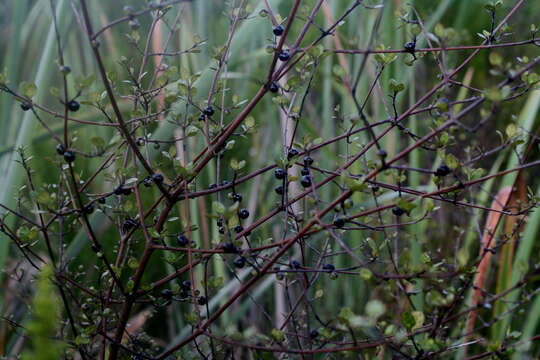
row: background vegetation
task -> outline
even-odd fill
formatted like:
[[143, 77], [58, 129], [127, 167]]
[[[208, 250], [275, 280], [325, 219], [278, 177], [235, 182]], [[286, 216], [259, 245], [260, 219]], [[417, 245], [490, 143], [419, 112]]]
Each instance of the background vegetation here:
[[[23, 354], [27, 359], [92, 358], [247, 358], [539, 358], [540, 302], [538, 180], [538, 141], [540, 94], [538, 87], [540, 5], [534, 1], [439, 0], [318, 1], [246, 0], [147, 1], [9, 0], [0, 2], [0, 55], [4, 71], [0, 77], [0, 231], [1, 302], [0, 351], [9, 360]], [[289, 49], [290, 57], [271, 66], [281, 47]], [[272, 34], [277, 22], [284, 27], [283, 37]], [[98, 65], [95, 51], [103, 61], [107, 80]], [[85, 9], [93, 27], [88, 38]], [[73, 151], [75, 162], [66, 161], [66, 151]], [[81, 105], [76, 112], [68, 103], [73, 99]], [[289, 175], [276, 180], [278, 167]], [[121, 127], [115, 103], [126, 125]], [[136, 159], [135, 148], [148, 164]], [[143, 232], [140, 214], [147, 214]]]

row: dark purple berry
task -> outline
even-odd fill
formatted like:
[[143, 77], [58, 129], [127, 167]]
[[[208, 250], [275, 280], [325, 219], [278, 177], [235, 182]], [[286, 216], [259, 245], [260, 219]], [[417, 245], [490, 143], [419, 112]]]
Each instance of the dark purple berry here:
[[246, 262], [244, 257], [237, 257], [234, 261], [233, 263], [235, 267], [239, 268], [243, 268], [244, 267]]
[[237, 249], [235, 245], [234, 245], [232, 241], [228, 241], [223, 244], [222, 248], [225, 253], [236, 253], [237, 251]]
[[152, 176], [152, 180], [157, 184], [159, 184], [163, 183], [164, 178], [162, 174], [158, 173], [154, 173]]
[[234, 227], [234, 231], [237, 233], [239, 233], [243, 231], [244, 229], [241, 225], [237, 225]]
[[191, 284], [190, 280], [186, 280], [182, 281], [181, 285], [181, 289], [188, 291], [191, 289]]
[[327, 272], [331, 272], [335, 270], [335, 266], [332, 264], [324, 264], [323, 266], [323, 270], [325, 270]]
[[248, 210], [246, 208], [242, 208], [244, 209], [239, 210], [238, 215], [240, 219], [247, 219], [249, 216], [250, 215]]
[[301, 179], [301, 185], [305, 188], [310, 187], [312, 183], [311, 181], [311, 177], [308, 175], [303, 175]]
[[338, 218], [334, 220], [333, 225], [338, 228], [342, 228], [345, 224], [345, 220], [342, 218]]
[[298, 150], [297, 150], [293, 148], [291, 148], [288, 153], [287, 158], [288, 156], [288, 160], [289, 160], [298, 155], [299, 154]]
[[151, 177], [147, 176], [149, 177], [147, 177], [143, 180], [143, 184], [145, 187], [149, 187], [151, 186], [153, 182]]
[[402, 216], [405, 212], [405, 211], [397, 206], [394, 206], [392, 209], [392, 213], [396, 216]]
[[219, 227], [218, 231], [220, 234], [224, 234], [225, 233], [225, 229], [222, 225], [221, 227]]
[[309, 166], [313, 164], [314, 162], [313, 158], [309, 156], [305, 156], [307, 157], [304, 157], [304, 162], [305, 166]]
[[84, 212], [87, 214], [92, 214], [94, 211], [94, 206], [93, 204], [89, 204], [84, 208]]
[[210, 189], [214, 189], [218, 187], [217, 186], [214, 182], [213, 184], [210, 184], [209, 187]]
[[59, 143], [56, 147], [56, 150], [59, 155], [64, 155], [65, 151], [65, 148], [63, 144]]
[[278, 179], [283, 179], [285, 177], [285, 173], [283, 169], [279, 168], [276, 168], [274, 172], [274, 174], [277, 180]]
[[215, 112], [214, 108], [211, 106], [209, 106], [205, 108], [203, 112], [204, 114], [204, 115], [208, 116], [212, 116]]
[[407, 52], [412, 53], [416, 52], [415, 51], [416, 42], [412, 41], [404, 44], [404, 48]]
[[277, 26], [273, 27], [273, 33], [274, 35], [279, 37], [280, 36], [283, 34], [284, 30], [283, 26], [279, 25], [275, 25]]
[[297, 260], [292, 260], [291, 263], [291, 267], [294, 269], [298, 269], [302, 266], [301, 265]]
[[26, 102], [22, 102], [20, 105], [20, 106], [23, 111], [27, 111], [31, 109], [32, 105], [30, 103]]
[[69, 110], [73, 112], [75, 112], [79, 110], [80, 106], [79, 102], [75, 100], [70, 100], [67, 105]]
[[274, 82], [270, 83], [270, 84], [268, 88], [269, 91], [273, 93], [277, 93], [279, 90], [279, 86]]
[[188, 245], [189, 241], [189, 239], [183, 234], [179, 234], [177, 238], [178, 245], [184, 247]]
[[287, 50], [282, 50], [279, 54], [278, 56], [279, 60], [283, 61], [284, 62], [289, 60], [290, 56], [289, 51]]
[[98, 203], [103, 204], [107, 203], [106, 202], [106, 197], [102, 197], [98, 199]]
[[243, 196], [241, 194], [237, 193], [233, 195], [233, 200], [236, 202], [241, 202], [243, 198]]
[[316, 329], [312, 329], [314, 330], [311, 330], [310, 334], [310, 338], [313, 339], [317, 338], [319, 334], [319, 333]]
[[309, 175], [309, 169], [305, 167], [303, 169], [302, 167], [301, 174], [304, 175]]
[[205, 305], [207, 300], [206, 301], [206, 297], [205, 296], [201, 296], [197, 298], [197, 303], [200, 305]]
[[283, 187], [284, 186], [281, 185], [277, 186], [274, 190], [278, 195], [282, 195], [283, 193]]
[[161, 294], [164, 299], [168, 300], [172, 298], [173, 294], [172, 290], [168, 289], [163, 289], [165, 290], [162, 290]]
[[450, 168], [445, 164], [440, 164], [436, 170], [435, 175], [439, 177], [443, 177], [447, 175], [451, 172]]
[[66, 150], [63, 155], [66, 162], [70, 163], [74, 161], [75, 161], [75, 153], [70, 150]]
[[144, 146], [145, 142], [145, 139], [141, 137], [137, 138], [136, 142], [138, 146]]

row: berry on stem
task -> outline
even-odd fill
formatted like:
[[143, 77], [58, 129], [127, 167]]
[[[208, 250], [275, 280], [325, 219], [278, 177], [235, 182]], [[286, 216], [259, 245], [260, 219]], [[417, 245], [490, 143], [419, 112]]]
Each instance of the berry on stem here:
[[182, 289], [187, 291], [191, 289], [191, 284], [190, 280], [184, 280], [183, 282], [182, 280], [181, 287]]
[[164, 178], [162, 174], [158, 173], [154, 173], [152, 176], [152, 180], [157, 184], [159, 184], [163, 183]]
[[282, 195], [283, 193], [283, 187], [284, 186], [281, 185], [277, 186], [274, 190], [278, 195]]
[[392, 209], [392, 213], [396, 216], [398, 217], [403, 215], [405, 212], [405, 211], [397, 206], [394, 206]]
[[68, 109], [73, 112], [75, 112], [79, 110], [80, 106], [79, 102], [75, 100], [70, 100], [67, 105]]
[[268, 88], [269, 91], [273, 93], [277, 93], [279, 90], [279, 86], [274, 82], [270, 83], [270, 84]]
[[205, 305], [207, 300], [206, 301], [206, 297], [205, 296], [201, 296], [197, 298], [197, 303], [200, 305]]
[[246, 262], [244, 257], [237, 257], [233, 262], [234, 266], [238, 268], [242, 268], [244, 267]]
[[338, 228], [342, 228], [345, 224], [345, 220], [342, 218], [338, 218], [333, 221], [333, 225]]
[[277, 26], [273, 27], [273, 33], [274, 35], [279, 37], [280, 36], [283, 34], [284, 30], [283, 26], [279, 25], [275, 25]]
[[65, 151], [65, 148], [63, 144], [59, 143], [56, 147], [56, 150], [59, 155], [64, 155]]
[[442, 165], [439, 165], [435, 172], [435, 175], [439, 177], [443, 177], [447, 175], [451, 172], [450, 168], [445, 164], [440, 164]]
[[416, 52], [415, 51], [416, 42], [412, 41], [411, 41], [404, 44], [404, 48], [407, 52], [412, 53]]
[[233, 200], [236, 202], [241, 202], [243, 198], [243, 196], [241, 194], [237, 193], [233, 195]]
[[20, 105], [20, 106], [23, 111], [27, 111], [31, 109], [32, 105], [30, 103], [26, 102], [22, 102]]
[[244, 229], [241, 225], [237, 225], [234, 227], [234, 231], [237, 233], [239, 233], [243, 231]]
[[63, 155], [66, 162], [71, 163], [74, 161], [75, 161], [75, 153], [70, 150], [68, 150], [64, 152]]
[[285, 177], [285, 173], [283, 169], [280, 168], [276, 168], [274, 172], [274, 174], [276, 178], [276, 179], [280, 179], [280, 180], [284, 178]]
[[333, 264], [327, 263], [329, 264], [324, 264], [322, 268], [327, 272], [331, 272], [335, 270], [335, 266]]
[[310, 187], [312, 183], [311, 181], [311, 177], [308, 175], [303, 175], [301, 179], [301, 185], [305, 188]]
[[308, 156], [304, 157], [304, 162], [305, 166], [309, 166], [313, 164], [314, 163], [314, 159], [312, 157]]
[[236, 253], [237, 251], [237, 249], [235, 245], [234, 245], [232, 241], [228, 241], [223, 244], [222, 248], [225, 253]]
[[204, 115], [208, 116], [212, 116], [215, 112], [214, 108], [211, 106], [209, 106], [204, 109]]
[[283, 61], [284, 62], [289, 60], [290, 56], [289, 51], [287, 50], [282, 50], [279, 54], [278, 56], [279, 60]]
[[178, 244], [183, 247], [187, 246], [189, 242], [189, 240], [184, 234], [180, 234], [179, 236], [178, 234], [177, 240]]
[[309, 175], [309, 169], [307, 167], [303, 167], [305, 168], [302, 168], [301, 173], [301, 175]]
[[298, 150], [297, 150], [293, 148], [291, 148], [288, 153], [287, 158], [288, 156], [288, 160], [289, 160], [298, 155], [299, 154]]
[[142, 146], [144, 146], [145, 142], [145, 139], [141, 137], [139, 137], [138, 139], [137, 137], [136, 143], [137, 141], [137, 145]]
[[247, 219], [249, 216], [250, 215], [248, 210], [246, 208], [242, 208], [244, 209], [239, 210], [238, 215], [240, 219]]

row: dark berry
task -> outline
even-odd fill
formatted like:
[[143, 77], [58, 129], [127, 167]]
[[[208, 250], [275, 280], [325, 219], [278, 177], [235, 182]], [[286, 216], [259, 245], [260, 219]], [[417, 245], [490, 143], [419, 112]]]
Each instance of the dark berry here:
[[241, 202], [243, 198], [243, 196], [241, 194], [237, 193], [233, 195], [233, 200], [236, 202]]
[[209, 187], [210, 189], [214, 189], [218, 187], [217, 186], [214, 182], [213, 184], [210, 184]]
[[313, 158], [309, 156], [305, 156], [307, 157], [304, 157], [304, 162], [305, 166], [309, 166], [313, 164], [314, 162]]
[[282, 195], [283, 193], [283, 186], [279, 185], [280, 186], [277, 186], [274, 190], [278, 195]]
[[236, 253], [237, 251], [237, 249], [235, 245], [234, 245], [232, 241], [228, 241], [223, 244], [222, 248], [225, 253]]
[[143, 180], [143, 184], [145, 187], [149, 187], [151, 186], [153, 182], [151, 177], [147, 176], [149, 177], [147, 177]]
[[299, 154], [298, 150], [297, 150], [293, 148], [292, 147], [289, 151], [287, 156], [289, 160], [298, 155]]
[[338, 228], [342, 228], [345, 224], [345, 220], [342, 218], [338, 218], [334, 220], [333, 225]]
[[158, 173], [154, 173], [152, 176], [152, 180], [157, 184], [161, 184], [163, 182], [164, 178], [162, 174]]
[[275, 25], [277, 26], [273, 27], [273, 33], [274, 35], [279, 37], [280, 36], [283, 34], [284, 30], [283, 26], [279, 25]]
[[312, 183], [311, 181], [311, 177], [308, 175], [303, 175], [301, 179], [301, 185], [305, 188], [310, 187]]
[[82, 303], [81, 309], [84, 311], [89, 311], [90, 309], [90, 305], [88, 303], [84, 303], [83, 305]]
[[211, 106], [209, 106], [205, 108], [203, 112], [204, 114], [204, 115], [208, 116], [212, 116], [215, 112], [214, 108]]
[[335, 266], [332, 264], [324, 264], [323, 266], [323, 270], [328, 271], [326, 272], [331, 272], [335, 270]]
[[168, 289], [163, 289], [165, 290], [162, 290], [161, 294], [163, 298], [168, 300], [172, 298], [173, 294], [172, 290]]
[[221, 182], [221, 186], [226, 186], [230, 184], [230, 182], [226, 180], [225, 180]]
[[246, 262], [244, 257], [237, 257], [234, 261], [234, 266], [238, 268], [242, 268], [244, 267]]
[[184, 280], [183, 282], [182, 280], [181, 287], [182, 289], [188, 291], [191, 289], [191, 284], [190, 280]]
[[137, 141], [137, 145], [142, 146], [145, 144], [145, 139], [141, 137], [139, 137], [138, 139], [137, 137], [136, 143]]
[[63, 155], [66, 162], [70, 163], [74, 161], [75, 161], [75, 153], [69, 150], [66, 150]]
[[218, 231], [220, 234], [224, 234], [225, 233], [225, 229], [222, 225], [221, 227], [219, 227]]
[[317, 338], [319, 334], [319, 333], [316, 329], [312, 329], [314, 330], [311, 330], [310, 334], [310, 338], [313, 339]]
[[189, 296], [189, 292], [187, 290], [181, 289], [183, 290], [180, 290], [179, 294], [180, 298], [184, 299], [188, 297]]
[[295, 269], [299, 269], [301, 266], [301, 264], [296, 260], [292, 260], [291, 263], [291, 267]]
[[207, 300], [206, 301], [206, 297], [205, 296], [201, 296], [197, 298], [197, 303], [200, 305], [205, 305]]
[[127, 196], [131, 194], [132, 192], [132, 188], [126, 187], [122, 187], [122, 194]]
[[274, 82], [270, 83], [270, 84], [268, 88], [269, 91], [273, 93], [277, 93], [279, 90], [279, 86]]
[[223, 220], [220, 218], [216, 220], [218, 221], [216, 222], [218, 227], [222, 227], [223, 225]]
[[65, 148], [63, 144], [59, 143], [56, 147], [56, 150], [59, 155], [64, 155], [65, 151]]
[[279, 54], [278, 56], [279, 60], [280, 60], [284, 62], [289, 60], [290, 56], [289, 51], [285, 50], [282, 50]]
[[98, 199], [98, 203], [103, 204], [107, 203], [106, 202], [106, 197], [102, 197]]
[[247, 219], [249, 216], [250, 215], [248, 210], [246, 208], [242, 208], [244, 209], [239, 210], [238, 215], [240, 219]]
[[283, 169], [279, 168], [276, 168], [274, 172], [274, 174], [277, 180], [278, 179], [283, 179], [285, 177], [285, 173]]
[[301, 174], [304, 175], [309, 175], [309, 169], [305, 167], [303, 169], [302, 167]]
[[394, 206], [392, 209], [392, 213], [397, 216], [402, 216], [405, 212], [405, 211], [397, 206]]
[[205, 121], [206, 118], [204, 114], [201, 114], [198, 118], [199, 121]]
[[80, 106], [79, 102], [75, 100], [70, 100], [67, 105], [69, 110], [73, 112], [75, 112], [79, 110]]
[[120, 184], [115, 187], [113, 191], [115, 195], [119, 195], [118, 196], [123, 194], [124, 190], [122, 185]]
[[124, 234], [126, 233], [132, 228], [138, 224], [133, 220], [128, 218], [128, 219], [125, 220], [122, 226], [122, 231]]
[[439, 177], [443, 177], [447, 175], [451, 172], [450, 168], [445, 164], [440, 164], [436, 170], [435, 175]]
[[416, 44], [414, 41], [412, 41], [404, 44], [404, 48], [407, 52], [412, 53], [414, 53]]
[[381, 148], [377, 151], [377, 155], [381, 158], [383, 158], [383, 159], [387, 157], [387, 153], [386, 150]]
[[84, 212], [87, 214], [92, 214], [94, 211], [94, 206], [93, 204], [89, 204], [84, 208]]
[[184, 247], [188, 245], [189, 241], [189, 239], [183, 234], [179, 234], [177, 238], [178, 245]]
[[240, 225], [236, 225], [234, 229], [235, 232], [238, 233], [242, 232], [245, 229]]
[[27, 111], [31, 109], [32, 105], [30, 103], [26, 102], [22, 102], [20, 105], [20, 106], [23, 111]]

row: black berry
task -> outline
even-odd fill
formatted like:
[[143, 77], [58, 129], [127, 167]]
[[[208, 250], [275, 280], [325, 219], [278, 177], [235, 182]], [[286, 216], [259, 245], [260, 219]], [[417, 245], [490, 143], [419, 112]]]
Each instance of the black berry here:
[[234, 231], [237, 233], [239, 233], [243, 231], [244, 229], [241, 225], [237, 225], [234, 227]]
[[283, 169], [279, 168], [277, 168], [274, 172], [274, 174], [277, 180], [278, 179], [283, 179], [285, 177], [285, 173]]
[[301, 174], [304, 175], [309, 175], [309, 169], [305, 167], [303, 169], [302, 167]]
[[326, 272], [331, 272], [335, 270], [335, 266], [332, 264], [324, 264], [323, 266], [323, 270], [328, 271]]
[[314, 162], [313, 158], [309, 156], [305, 156], [307, 157], [304, 157], [304, 162], [305, 166], [309, 166], [313, 164]]
[[72, 151], [68, 150], [66, 151], [65, 151], [63, 155], [66, 162], [70, 163], [74, 161], [75, 161], [75, 155]]
[[122, 194], [127, 196], [131, 194], [132, 193], [132, 189], [128, 187], [122, 187]]
[[298, 155], [299, 154], [298, 150], [297, 150], [293, 148], [292, 147], [289, 151], [287, 156], [289, 160]]
[[197, 298], [197, 303], [200, 305], [205, 305], [207, 300], [206, 301], [206, 297], [205, 296], [201, 296]]
[[314, 330], [311, 330], [310, 334], [310, 338], [313, 339], [317, 338], [319, 334], [319, 333], [316, 329], [312, 329]]
[[205, 121], [206, 118], [204, 114], [201, 114], [198, 118], [199, 121]]
[[179, 245], [184, 247], [188, 245], [189, 241], [189, 239], [183, 234], [179, 234], [177, 238], [177, 241]]
[[152, 176], [152, 180], [157, 184], [161, 184], [163, 182], [164, 178], [162, 174], [158, 173], [154, 173]]
[[270, 83], [270, 84], [268, 88], [269, 91], [273, 93], [277, 93], [279, 90], [279, 86], [274, 82]]
[[405, 212], [405, 211], [397, 206], [394, 206], [392, 209], [392, 213], [397, 216], [402, 216]]
[[59, 143], [56, 147], [56, 150], [59, 155], [64, 155], [65, 151], [65, 148], [63, 144]]
[[443, 177], [447, 175], [451, 172], [450, 168], [445, 164], [440, 164], [436, 170], [435, 175], [439, 177]]
[[240, 219], [247, 219], [249, 216], [250, 215], [248, 210], [246, 208], [242, 208], [244, 209], [239, 210], [238, 215]]
[[23, 111], [27, 111], [31, 109], [32, 105], [30, 103], [26, 102], [22, 102], [20, 105], [20, 106]]
[[106, 202], [106, 197], [102, 197], [98, 199], [98, 203], [103, 204], [107, 203]]
[[84, 208], [84, 212], [87, 214], [92, 214], [94, 210], [94, 206], [93, 204], [89, 204]]
[[285, 50], [282, 50], [279, 54], [278, 56], [279, 60], [280, 60], [284, 62], [289, 60], [290, 56], [289, 51]]
[[301, 185], [305, 188], [310, 187], [312, 183], [311, 181], [311, 177], [308, 175], [303, 175], [301, 179]]
[[172, 290], [168, 289], [163, 289], [165, 290], [162, 290], [161, 294], [164, 299], [168, 300], [172, 298], [173, 294]]
[[221, 227], [219, 227], [218, 231], [220, 234], [224, 234], [225, 233], [225, 229], [222, 225]]
[[203, 112], [204, 114], [204, 115], [208, 116], [212, 116], [215, 112], [214, 108], [211, 106], [209, 106], [205, 108]]
[[416, 42], [412, 41], [404, 44], [404, 48], [407, 52], [412, 53], [416, 52], [415, 51]]
[[191, 284], [190, 280], [184, 280], [183, 282], [182, 280], [181, 287], [182, 289], [188, 291], [191, 289]]
[[333, 225], [338, 228], [342, 228], [345, 224], [345, 220], [342, 218], [338, 218], [334, 220]]
[[214, 189], [218, 187], [217, 186], [214, 182], [213, 184], [210, 184], [209, 187], [210, 189]]
[[225, 253], [235, 253], [237, 252], [237, 248], [236, 247], [232, 242], [233, 241], [228, 241], [223, 244], [222, 248]]
[[245, 265], [245, 258], [241, 257], [237, 257], [234, 261], [233, 263], [235, 267], [239, 268], [243, 268]]
[[120, 184], [115, 187], [113, 191], [115, 195], [122, 195], [123, 193], [123, 186]]
[[381, 158], [385, 158], [387, 157], [387, 153], [386, 150], [381, 148], [377, 151], [377, 155]]
[[243, 198], [243, 196], [241, 194], [237, 193], [233, 195], [233, 200], [236, 202], [241, 202]]
[[296, 260], [292, 260], [291, 263], [291, 267], [295, 269], [299, 269], [301, 266], [301, 264]]
[[145, 187], [149, 187], [151, 186], [153, 182], [151, 177], [147, 176], [149, 177], [147, 177], [143, 180], [143, 184]]
[[273, 33], [274, 35], [279, 37], [280, 36], [283, 34], [284, 30], [283, 26], [279, 25], [278, 25], [273, 28]]
[[283, 186], [279, 185], [280, 186], [277, 186], [274, 190], [278, 195], [282, 195], [283, 193]]
[[216, 223], [217, 223], [218, 228], [219, 227], [222, 227], [223, 225], [223, 220], [220, 218], [219, 218]]
[[75, 100], [70, 100], [67, 105], [69, 110], [73, 112], [75, 112], [79, 110], [80, 106], [79, 102]]
[[137, 137], [136, 143], [137, 141], [137, 145], [142, 146], [145, 144], [145, 139], [141, 137], [139, 137], [138, 139]]

